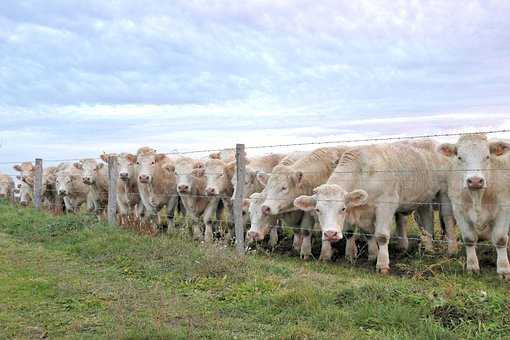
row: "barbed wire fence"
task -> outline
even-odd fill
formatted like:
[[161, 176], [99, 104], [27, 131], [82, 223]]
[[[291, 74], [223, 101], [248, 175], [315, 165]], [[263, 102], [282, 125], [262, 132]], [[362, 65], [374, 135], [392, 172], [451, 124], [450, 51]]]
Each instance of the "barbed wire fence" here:
[[[238, 254], [243, 255], [246, 249], [242, 202], [245, 197], [244, 192], [244, 186], [247, 160], [246, 155], [247, 150], [278, 148], [321, 145], [336, 145], [360, 143], [393, 142], [411, 140], [458, 136], [465, 135], [510, 133], [510, 129], [501, 129], [485, 131], [432, 134], [409, 136], [387, 137], [297, 143], [249, 146], [242, 144], [237, 144], [235, 148], [229, 149], [235, 152], [235, 164], [237, 183], [235, 189], [235, 197], [222, 194], [214, 196], [222, 200], [233, 200], [233, 210], [232, 214], [233, 220], [222, 220], [219, 216], [216, 222], [225, 223], [233, 223], [235, 232], [235, 247]], [[108, 197], [106, 209], [108, 224], [117, 225], [118, 201], [117, 191], [118, 171], [118, 154], [109, 154], [107, 163], [108, 187], [106, 191], [102, 193]], [[34, 163], [32, 190], [33, 190], [33, 204], [36, 209], [42, 209], [44, 194], [53, 191], [55, 195], [60, 194], [54, 189], [43, 188], [43, 177], [44, 171], [43, 164], [78, 162], [83, 158], [50, 159], [44, 160], [38, 157]], [[185, 151], [180, 152], [174, 151], [162, 153], [168, 156], [187, 156], [197, 154], [204, 154], [224, 151], [224, 148], [216, 149], [211, 148]], [[417, 169], [376, 169], [369, 172], [371, 173], [408, 174], [417, 172]], [[377, 203], [393, 205], [397, 203], [417, 206], [424, 205], [439, 207], [448, 203], [434, 202], [389, 202], [381, 201]], [[313, 232], [318, 231], [299, 226], [285, 225], [268, 225], [269, 228], [281, 228], [291, 230], [295, 232], [306, 230]], [[428, 169], [428, 171], [440, 173], [481, 170], [488, 169]], [[208, 194], [185, 194], [190, 197], [200, 198], [212, 198]], [[374, 237], [376, 234], [357, 232], [351, 232], [351, 234], [366, 237]], [[24, 162], [16, 161], [1, 161], [0, 165], [16, 165]], [[510, 171], [510, 169], [501, 168], [489, 170], [493, 171]], [[433, 242], [443, 244], [449, 241], [434, 239]], [[353, 173], [346, 171], [333, 171], [333, 173], [346, 174]], [[401, 240], [402, 236], [392, 235], [391, 239]], [[391, 183], [392, 179], [377, 179], [382, 183], [386, 181]], [[176, 197], [181, 196], [176, 192], [169, 195], [169, 197]], [[20, 175], [10, 173], [6, 175], [15, 178]], [[303, 171], [303, 174], [312, 174], [320, 172]], [[207, 172], [212, 175], [221, 175], [221, 172]], [[419, 242], [420, 238], [405, 237], [409, 240], [413, 239]], [[137, 193], [126, 193], [127, 196], [132, 195], [140, 195]], [[279, 199], [271, 196], [272, 201]], [[328, 201], [342, 201], [329, 199]], [[93, 158], [98, 161], [102, 158]], [[497, 205], [509, 207], [510, 205]], [[279, 173], [271, 173], [277, 176]], [[460, 244], [464, 244], [461, 240]]]

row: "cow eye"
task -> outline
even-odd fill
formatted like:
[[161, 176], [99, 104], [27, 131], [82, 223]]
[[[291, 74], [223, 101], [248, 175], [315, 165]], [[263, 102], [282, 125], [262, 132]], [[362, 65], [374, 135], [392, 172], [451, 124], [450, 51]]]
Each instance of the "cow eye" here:
[[150, 163], [153, 165], [155, 165], [155, 162], [153, 161]]
[[287, 187], [282, 187], [281, 190], [283, 191], [287, 190]]
[[316, 208], [318, 209], [315, 209], [316, 213], [320, 213], [320, 209]]
[[346, 210], [346, 208], [344, 207], [340, 209], [339, 212], [340, 213], [344, 213]]
[[487, 157], [486, 155], [486, 160], [489, 160], [490, 158], [489, 154]]
[[140, 162], [138, 161], [137, 160], [136, 165], [140, 165]]
[[461, 161], [464, 159], [460, 156], [459, 156], [456, 158], [460, 161]]

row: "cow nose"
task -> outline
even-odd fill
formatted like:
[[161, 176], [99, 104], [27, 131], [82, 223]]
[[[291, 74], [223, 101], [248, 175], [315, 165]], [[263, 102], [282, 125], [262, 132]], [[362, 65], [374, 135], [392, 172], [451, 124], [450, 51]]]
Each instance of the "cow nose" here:
[[84, 177], [83, 176], [82, 181], [86, 184], [90, 183], [90, 177]]
[[206, 191], [207, 195], [216, 195], [216, 191], [215, 188], [207, 188]]
[[64, 190], [59, 190], [58, 193], [60, 195], [65, 195], [66, 193], [66, 191]]
[[469, 189], [473, 189], [478, 190], [476, 189], [481, 189], [485, 186], [485, 182], [484, 178], [478, 176], [474, 176], [467, 179], [467, 185]]
[[188, 192], [189, 188], [189, 186], [187, 185], [179, 185], [178, 188], [179, 192], [184, 193]]
[[265, 215], [270, 215], [271, 211], [271, 210], [269, 206], [263, 205], [261, 208], [262, 213]]
[[26, 201], [22, 201], [19, 203], [23, 206], [27, 206], [28, 204], [28, 202]]
[[262, 239], [260, 233], [256, 231], [250, 231], [249, 230], [248, 235], [249, 240], [258, 241]]
[[324, 232], [324, 236], [327, 241], [334, 242], [341, 240], [342, 238], [341, 233], [340, 235], [337, 231], [333, 231], [329, 230]]
[[130, 175], [126, 172], [123, 172], [119, 173], [119, 175], [120, 179], [125, 180], [127, 180], [129, 176]]
[[148, 183], [150, 178], [148, 175], [139, 175], [139, 178], [140, 182], [144, 183]]

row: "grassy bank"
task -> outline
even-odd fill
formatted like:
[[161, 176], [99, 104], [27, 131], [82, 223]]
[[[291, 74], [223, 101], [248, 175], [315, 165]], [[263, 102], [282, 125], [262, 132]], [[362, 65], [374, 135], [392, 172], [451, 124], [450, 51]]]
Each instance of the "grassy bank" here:
[[384, 277], [375, 274], [371, 266], [362, 261], [353, 265], [342, 259], [332, 264], [302, 261], [286, 254], [252, 253], [244, 259], [237, 258], [230, 248], [217, 244], [208, 246], [194, 243], [183, 230], [157, 237], [146, 236], [98, 223], [92, 218], [84, 215], [55, 217], [29, 209], [19, 209], [0, 202], [0, 338], [62, 338], [202, 338], [277, 339], [328, 338], [463, 338], [510, 338], [510, 285], [499, 281], [495, 274], [494, 261], [488, 260], [480, 276], [466, 275], [462, 269], [463, 259], [421, 256], [418, 252], [401, 256], [394, 263], [392, 276]]

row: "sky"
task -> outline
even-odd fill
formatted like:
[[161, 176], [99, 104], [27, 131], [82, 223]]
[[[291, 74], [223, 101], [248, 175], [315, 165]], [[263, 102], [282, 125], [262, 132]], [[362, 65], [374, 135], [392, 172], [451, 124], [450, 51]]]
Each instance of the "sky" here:
[[[2, 0], [0, 6], [0, 171], [12, 174], [11, 165], [2, 163], [42, 158], [51, 160], [96, 157], [103, 152], [134, 152], [139, 146], [149, 145], [163, 152], [232, 147], [239, 142], [248, 146], [398, 136], [406, 136], [510, 128], [510, 2], [485, 0], [477, 1], [317, 1], [285, 0], [236, 1], [154, 0], [136, 1]], [[510, 133], [498, 136], [510, 138]]]

